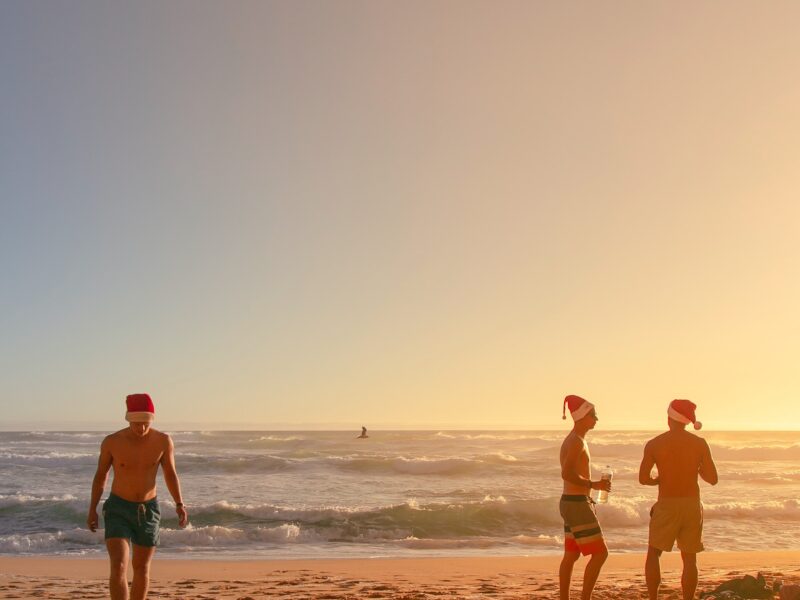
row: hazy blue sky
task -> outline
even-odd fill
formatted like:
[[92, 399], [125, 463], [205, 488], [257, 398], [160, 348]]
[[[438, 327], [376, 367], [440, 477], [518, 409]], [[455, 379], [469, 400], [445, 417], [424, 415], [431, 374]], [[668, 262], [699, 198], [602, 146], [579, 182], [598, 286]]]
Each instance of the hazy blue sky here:
[[0, 6], [0, 372], [3, 427], [107, 427], [122, 421], [126, 393], [148, 391], [155, 399], [159, 423], [172, 426], [504, 427], [561, 428], [560, 401], [566, 393], [580, 393], [599, 404], [603, 427], [662, 427], [669, 399], [693, 398], [708, 428], [799, 428], [800, 273], [798, 179], [800, 175], [800, 5], [793, 2], [606, 3], [474, 2], [3, 2]]

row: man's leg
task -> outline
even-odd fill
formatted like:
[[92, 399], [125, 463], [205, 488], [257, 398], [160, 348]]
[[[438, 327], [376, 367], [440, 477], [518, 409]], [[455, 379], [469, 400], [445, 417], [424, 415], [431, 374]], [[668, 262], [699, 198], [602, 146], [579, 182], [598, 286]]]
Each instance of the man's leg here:
[[652, 546], [648, 546], [645, 568], [645, 575], [649, 598], [649, 600], [657, 600], [659, 587], [661, 582], [660, 561], [660, 556], [662, 551]]
[[603, 542], [603, 549], [591, 555], [591, 558], [585, 568], [581, 600], [590, 600], [602, 566], [608, 557], [608, 549]]
[[127, 566], [129, 558], [129, 549], [128, 540], [124, 538], [108, 538], [106, 544], [110, 561], [110, 573], [109, 584], [111, 600], [128, 600]]
[[683, 566], [683, 571], [681, 581], [684, 600], [693, 600], [698, 583], [698, 572], [695, 553], [689, 553], [681, 551]]
[[580, 556], [580, 552], [567, 551], [566, 549], [560, 565], [559, 573], [560, 600], [569, 600], [570, 596], [570, 587], [572, 574], [574, 565]]
[[149, 584], [149, 580], [150, 564], [156, 549], [155, 545], [151, 547], [133, 544], [133, 556], [132, 560], [133, 572], [133, 579], [131, 587], [131, 595], [130, 600], [146, 600]]

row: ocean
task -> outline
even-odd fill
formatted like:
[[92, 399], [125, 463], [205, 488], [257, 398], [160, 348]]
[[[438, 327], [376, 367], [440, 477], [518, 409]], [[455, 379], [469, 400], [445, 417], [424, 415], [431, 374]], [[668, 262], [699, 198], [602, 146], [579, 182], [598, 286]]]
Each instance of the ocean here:
[[[560, 554], [564, 537], [557, 506], [561, 488], [558, 453], [565, 431], [371, 431], [369, 439], [354, 439], [359, 432], [172, 431], [178, 470], [191, 521], [189, 528], [178, 530], [173, 503], [159, 475], [158, 493], [163, 516], [160, 555], [187, 558], [283, 558], [523, 555]], [[0, 555], [101, 555], [105, 553], [102, 532], [90, 533], [84, 523], [100, 443], [107, 432], [30, 432], [0, 432]], [[704, 432], [719, 468], [720, 482], [714, 487], [700, 483], [705, 510], [705, 541], [708, 551], [800, 549], [800, 442], [797, 432]], [[614, 486], [608, 505], [598, 505], [598, 515], [612, 553], [646, 550], [648, 514], [657, 490], [638, 485], [637, 476], [644, 442], [658, 432], [592, 432], [588, 436], [595, 478], [606, 464], [615, 469]]]

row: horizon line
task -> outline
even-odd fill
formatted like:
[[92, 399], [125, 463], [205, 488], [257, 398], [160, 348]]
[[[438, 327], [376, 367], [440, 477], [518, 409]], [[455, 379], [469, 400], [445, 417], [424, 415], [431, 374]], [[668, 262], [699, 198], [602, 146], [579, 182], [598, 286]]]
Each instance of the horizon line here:
[[[241, 423], [232, 423], [221, 426], [205, 426], [195, 423], [181, 425], [173, 422], [166, 422], [162, 424], [154, 423], [153, 428], [162, 430], [187, 431], [244, 432], [248, 431], [263, 432], [346, 432], [358, 431], [361, 427], [346, 427], [339, 424], [278, 424], [258, 426]], [[417, 426], [403, 426], [383, 424], [369, 427], [367, 431], [396, 432], [402, 431], [415, 432], [442, 431], [486, 432], [539, 432], [568, 431], [573, 427], [546, 427], [526, 428], [498, 426], [486, 427], [446, 425], [436, 426], [428, 424]], [[118, 423], [106, 427], [98, 426], [81, 428], [76, 426], [19, 428], [11, 426], [0, 426], [0, 433], [28, 433], [35, 432], [50, 433], [73, 432], [95, 432], [100, 433], [105, 431], [123, 429], [128, 425], [124, 423]], [[720, 429], [707, 429], [689, 432], [699, 434], [710, 432], [792, 433], [800, 432], [800, 429], [758, 428], [722, 428]], [[598, 435], [607, 432], [653, 432], [664, 431], [665, 428], [624, 427], [595, 430]]]

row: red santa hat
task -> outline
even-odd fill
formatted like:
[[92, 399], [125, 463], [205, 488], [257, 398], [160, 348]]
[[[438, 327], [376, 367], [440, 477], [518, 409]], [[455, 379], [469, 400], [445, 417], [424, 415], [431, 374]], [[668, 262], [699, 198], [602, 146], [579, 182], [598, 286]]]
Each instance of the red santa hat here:
[[152, 400], [148, 394], [132, 394], [127, 396], [126, 400], [127, 410], [125, 418], [129, 422], [152, 422], [154, 419], [154, 405]]
[[566, 420], [566, 409], [568, 405], [572, 417], [574, 421], [578, 421], [584, 417], [595, 408], [593, 404], [578, 396], [574, 395], [567, 395], [564, 400], [564, 404], [562, 410], [562, 418]]
[[695, 430], [701, 429], [702, 423], [696, 419], [695, 413], [696, 405], [691, 401], [683, 399], [676, 399], [671, 402], [668, 408], [668, 416], [672, 419], [680, 423], [687, 424], [692, 423]]

